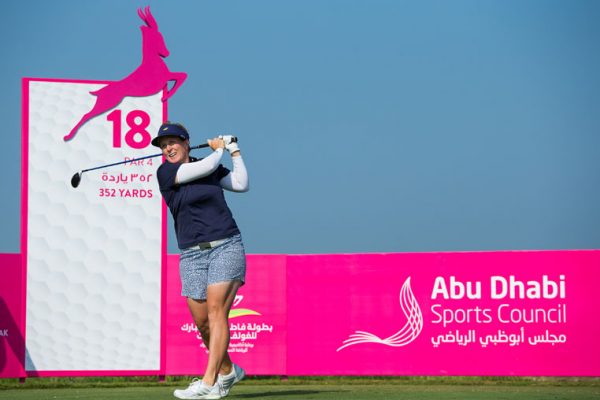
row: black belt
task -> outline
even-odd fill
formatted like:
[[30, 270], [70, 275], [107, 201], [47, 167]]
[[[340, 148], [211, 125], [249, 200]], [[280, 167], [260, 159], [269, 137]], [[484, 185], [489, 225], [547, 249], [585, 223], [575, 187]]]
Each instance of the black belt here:
[[222, 240], [218, 240], [207, 242], [203, 242], [193, 246], [192, 246], [187, 249], [191, 249], [206, 250], [211, 249], [217, 247], [225, 242], [228, 239], [220, 239]]

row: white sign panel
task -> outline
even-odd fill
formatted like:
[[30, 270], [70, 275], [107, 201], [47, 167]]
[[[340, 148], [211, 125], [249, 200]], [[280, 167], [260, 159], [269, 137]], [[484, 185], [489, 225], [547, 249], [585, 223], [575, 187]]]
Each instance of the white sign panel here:
[[24, 79], [24, 112], [23, 187], [27, 200], [22, 224], [27, 273], [26, 336], [26, 371], [152, 371], [160, 369], [161, 265], [163, 250], [163, 215], [162, 202], [155, 176], [161, 157], [84, 172], [76, 189], [71, 184], [71, 177], [80, 170], [159, 153], [149, 142], [163, 120], [165, 109], [161, 100], [162, 92], [148, 97], [125, 97], [119, 105], [87, 121], [68, 142], [63, 140], [82, 116], [91, 110], [97, 98], [89, 92], [103, 88], [108, 83]]

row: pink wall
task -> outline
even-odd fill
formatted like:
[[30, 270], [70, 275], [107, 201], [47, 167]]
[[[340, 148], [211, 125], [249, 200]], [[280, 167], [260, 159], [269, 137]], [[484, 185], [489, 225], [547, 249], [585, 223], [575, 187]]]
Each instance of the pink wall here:
[[[286, 287], [286, 255], [256, 256], [248, 255], [247, 284], [240, 289], [230, 315], [231, 339], [229, 350], [233, 361], [242, 365], [253, 374], [282, 375], [286, 373], [287, 322]], [[203, 372], [207, 358], [205, 349], [188, 311], [185, 299], [180, 296], [181, 288], [178, 269], [178, 255], [170, 255], [168, 259], [167, 292], [166, 375], [176, 375], [199, 374]]]
[[[600, 324], [596, 319], [600, 306], [596, 286], [600, 276], [600, 251], [539, 251], [458, 253], [409, 253], [334, 255], [248, 255], [247, 284], [242, 287], [233, 308], [230, 352], [233, 360], [243, 366], [249, 374], [282, 375], [483, 375], [600, 376]], [[180, 292], [177, 255], [168, 255], [166, 266], [162, 372], [167, 375], [200, 374], [206, 361], [206, 355]], [[19, 255], [0, 255], [1, 274], [0, 334], [8, 330], [9, 337], [0, 337], [0, 377], [22, 376], [23, 333], [18, 328], [24, 325], [21, 307], [23, 280]]]
[[24, 292], [24, 281], [22, 273], [21, 260], [20, 254], [0, 254], [0, 377], [25, 377], [24, 364], [24, 333], [23, 331], [24, 321], [22, 304]]

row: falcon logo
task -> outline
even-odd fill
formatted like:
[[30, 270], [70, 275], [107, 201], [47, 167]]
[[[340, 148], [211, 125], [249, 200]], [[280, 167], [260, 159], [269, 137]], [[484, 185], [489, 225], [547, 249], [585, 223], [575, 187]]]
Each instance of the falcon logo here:
[[340, 351], [348, 347], [359, 344], [368, 343], [384, 344], [388, 346], [397, 347], [406, 346], [417, 338], [421, 332], [423, 327], [423, 318], [422, 313], [410, 286], [410, 277], [408, 277], [404, 283], [400, 291], [400, 306], [407, 320], [401, 330], [391, 336], [383, 339], [371, 333], [361, 331], [357, 331], [349, 336], [337, 350]]

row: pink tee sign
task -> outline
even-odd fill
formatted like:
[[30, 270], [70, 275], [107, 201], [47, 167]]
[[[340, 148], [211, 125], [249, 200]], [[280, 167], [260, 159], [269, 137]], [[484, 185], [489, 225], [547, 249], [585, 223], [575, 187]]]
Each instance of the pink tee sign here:
[[[95, 98], [95, 103], [92, 109], [83, 115], [79, 121], [64, 138], [65, 142], [73, 139], [81, 126], [91, 119], [118, 106], [125, 96], [143, 97], [150, 96], [167, 89], [161, 99], [164, 103], [172, 96], [187, 77], [185, 72], [171, 72], [162, 58], [168, 57], [170, 53], [166, 46], [163, 36], [159, 30], [157, 22], [151, 13], [150, 8], [146, 6], [145, 10], [138, 9], [138, 15], [146, 25], [141, 26], [142, 36], [142, 61], [139, 67], [126, 77], [119, 81], [109, 83], [102, 88], [90, 92]], [[169, 90], [167, 86], [170, 81], [175, 81], [174, 86]]]

